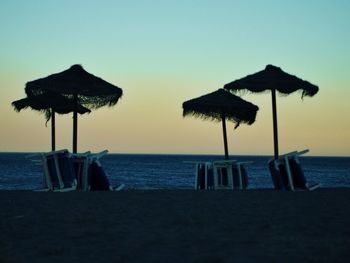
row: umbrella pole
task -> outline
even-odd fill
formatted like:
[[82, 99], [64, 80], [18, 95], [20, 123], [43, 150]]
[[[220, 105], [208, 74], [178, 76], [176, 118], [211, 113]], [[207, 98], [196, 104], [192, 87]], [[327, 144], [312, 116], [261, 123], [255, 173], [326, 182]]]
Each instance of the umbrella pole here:
[[51, 109], [51, 147], [52, 145], [51, 150], [54, 151], [55, 151], [55, 113], [53, 109]]
[[78, 126], [77, 113], [75, 110], [73, 113], [73, 153], [77, 153], [77, 130]]
[[228, 151], [227, 138], [226, 125], [225, 116], [226, 115], [222, 114], [222, 122], [223, 134], [224, 146], [225, 156], [225, 160], [228, 160]]
[[272, 89], [272, 106], [273, 122], [273, 126], [274, 144], [274, 158], [275, 160], [278, 159], [279, 155], [278, 144], [278, 136], [277, 119], [277, 113], [276, 96], [276, 90], [274, 89]]

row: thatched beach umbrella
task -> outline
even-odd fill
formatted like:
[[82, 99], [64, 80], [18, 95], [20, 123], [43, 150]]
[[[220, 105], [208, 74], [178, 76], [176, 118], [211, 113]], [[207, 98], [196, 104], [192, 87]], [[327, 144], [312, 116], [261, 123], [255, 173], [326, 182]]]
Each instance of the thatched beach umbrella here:
[[[74, 105], [81, 105], [90, 109], [96, 109], [105, 106], [114, 106], [122, 95], [122, 89], [109, 83], [106, 81], [87, 72], [79, 65], [74, 65], [62, 72], [50, 75], [51, 76], [28, 82], [25, 89], [26, 93], [29, 98], [40, 96], [45, 96], [49, 97], [52, 93], [55, 93], [63, 96], [70, 100]], [[77, 153], [77, 111], [73, 111], [73, 152]]]
[[283, 94], [289, 94], [294, 92], [298, 90], [302, 90], [302, 98], [305, 96], [311, 96], [315, 95], [318, 91], [318, 87], [312, 84], [293, 75], [291, 75], [281, 70], [281, 68], [271, 65], [267, 65], [265, 69], [256, 73], [234, 81], [225, 85], [224, 88], [233, 92], [237, 92], [243, 90], [247, 90], [251, 92], [263, 92], [267, 90], [271, 90], [272, 98], [273, 123], [274, 139], [274, 158], [277, 159], [279, 154], [278, 149], [278, 142], [277, 119], [276, 96], [276, 91], [277, 91]]
[[12, 102], [14, 109], [19, 112], [23, 109], [30, 108], [44, 113], [46, 118], [47, 123], [51, 118], [51, 148], [53, 152], [55, 149], [55, 112], [61, 114], [66, 114], [71, 112], [76, 111], [80, 114], [90, 113], [90, 110], [80, 105], [75, 105], [69, 100], [63, 96], [56, 94], [51, 94], [49, 97], [45, 96], [38, 96], [30, 98], [25, 98]]
[[225, 155], [225, 159], [228, 159], [228, 148], [227, 143], [226, 124], [226, 120], [232, 121], [236, 124], [235, 128], [237, 128], [240, 123], [245, 123], [250, 124], [254, 123], [258, 107], [253, 104], [242, 99], [223, 89], [219, 89], [219, 90], [185, 102], [183, 104], [183, 116], [193, 115], [193, 116], [216, 121], [221, 121], [222, 123], [224, 144]]

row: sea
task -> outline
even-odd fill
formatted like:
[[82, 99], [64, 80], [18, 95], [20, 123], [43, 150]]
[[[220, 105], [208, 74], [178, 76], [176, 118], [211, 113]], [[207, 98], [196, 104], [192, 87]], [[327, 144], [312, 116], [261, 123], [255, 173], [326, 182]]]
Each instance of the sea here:
[[[125, 184], [125, 189], [139, 189], [143, 190], [162, 189], [194, 189], [194, 183], [195, 165], [188, 162], [221, 160], [224, 158], [219, 155], [187, 155], [143, 154], [109, 154], [101, 158], [101, 162], [107, 175], [111, 185]], [[42, 167], [33, 164], [27, 157], [30, 153], [0, 153], [0, 190], [33, 190], [42, 188]], [[320, 183], [322, 187], [330, 188], [337, 187], [350, 187], [350, 157], [300, 157], [301, 162], [307, 181], [311, 183]], [[233, 156], [229, 159], [240, 161], [252, 161], [246, 167], [248, 172], [249, 184], [249, 188], [253, 189], [260, 188], [273, 188], [272, 180], [269, 172], [267, 163], [273, 157], [269, 156]]]

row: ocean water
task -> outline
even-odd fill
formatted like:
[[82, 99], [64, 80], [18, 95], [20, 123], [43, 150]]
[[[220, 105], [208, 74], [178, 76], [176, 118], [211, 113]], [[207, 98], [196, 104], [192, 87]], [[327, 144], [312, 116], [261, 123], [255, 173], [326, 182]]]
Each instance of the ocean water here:
[[[137, 154], [108, 154], [101, 159], [102, 164], [112, 185], [116, 185], [124, 183], [128, 189], [192, 189], [194, 186], [194, 164], [186, 163], [188, 161], [204, 161], [223, 160], [222, 156], [198, 155], [159, 155]], [[42, 182], [42, 167], [34, 165], [31, 161], [26, 158], [27, 153], [0, 153], [0, 190], [22, 190], [37, 189], [41, 188]], [[300, 157], [307, 181], [321, 183], [322, 187], [350, 187], [350, 157]], [[232, 156], [231, 159], [242, 161], [252, 161], [252, 164], [247, 165], [247, 169], [249, 178], [249, 188], [273, 188], [271, 177], [268, 170], [267, 161], [272, 158], [268, 156]]]

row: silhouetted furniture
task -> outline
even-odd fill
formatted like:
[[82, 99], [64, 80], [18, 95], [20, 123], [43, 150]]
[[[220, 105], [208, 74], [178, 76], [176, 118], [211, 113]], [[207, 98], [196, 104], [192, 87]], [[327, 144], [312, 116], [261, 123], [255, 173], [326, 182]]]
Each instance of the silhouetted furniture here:
[[247, 189], [248, 185], [248, 178], [247, 171], [244, 165], [253, 162], [238, 162], [234, 160], [223, 160], [221, 161], [213, 161], [214, 179], [214, 189], [235, 189], [242, 190]]
[[91, 156], [91, 152], [89, 150], [88, 152], [77, 154], [73, 154], [72, 157], [74, 165], [76, 178], [77, 178], [77, 189], [79, 190], [88, 191], [89, 189], [89, 184], [88, 180], [89, 172], [89, 167], [91, 163], [90, 156]]
[[80, 154], [73, 154], [74, 166], [75, 166], [77, 181], [78, 179], [78, 189], [85, 191], [108, 191], [121, 190], [126, 185], [122, 184], [115, 188], [110, 185], [109, 181], [105, 172], [101, 164], [99, 159], [107, 154], [109, 150], [105, 150], [98, 153], [92, 154], [94, 153], [88, 152]]
[[239, 162], [232, 160], [222, 160], [224, 161], [205, 162], [197, 161], [193, 162], [189, 161], [184, 163], [195, 163], [195, 190], [205, 190], [234, 189], [246, 189], [248, 185], [248, 178], [246, 169], [244, 165], [252, 162]]
[[268, 166], [269, 164], [269, 169], [271, 174], [273, 183], [276, 190], [289, 190], [293, 191], [298, 189], [307, 190], [313, 190], [319, 187], [319, 184], [308, 184], [305, 177], [303, 170], [300, 163], [299, 156], [308, 152], [310, 150], [304, 150], [299, 152], [297, 151], [292, 152], [282, 155], [276, 160], [274, 159], [269, 161]]
[[213, 166], [211, 162], [189, 162], [191, 163], [195, 163], [195, 188], [196, 190], [200, 190], [213, 189], [214, 185], [213, 170]]
[[[70, 153], [66, 150], [59, 150], [46, 153], [42, 153], [36, 156], [40, 158], [33, 161], [43, 166], [43, 189], [40, 191], [57, 191], [62, 192], [76, 190], [77, 186], [77, 181], [75, 175], [74, 165]], [[30, 156], [34, 157], [35, 155]]]
[[[94, 154], [90, 152], [87, 152], [79, 154], [71, 154], [65, 148], [64, 150], [55, 151], [31, 155], [27, 157], [37, 164], [43, 166], [43, 188], [39, 191], [69, 191], [74, 190], [91, 191], [116, 190], [120, 190], [124, 187], [124, 183], [115, 189], [110, 185], [106, 174], [99, 160], [103, 156], [107, 154], [107, 150]], [[39, 159], [31, 159], [35, 157], [39, 157]]]

